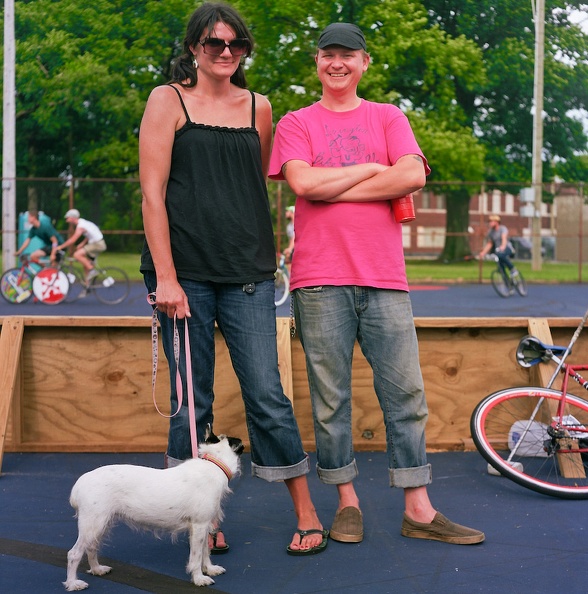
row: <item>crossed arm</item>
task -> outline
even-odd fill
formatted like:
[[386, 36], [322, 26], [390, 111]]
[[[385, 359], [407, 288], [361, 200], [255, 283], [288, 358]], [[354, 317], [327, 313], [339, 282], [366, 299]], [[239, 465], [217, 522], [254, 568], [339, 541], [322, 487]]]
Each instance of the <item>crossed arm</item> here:
[[306, 162], [298, 160], [291, 160], [284, 164], [282, 171], [287, 182], [297, 196], [312, 201], [343, 202], [359, 202], [388, 200], [404, 196], [420, 189], [425, 185], [426, 178], [423, 160], [419, 155], [404, 155], [392, 166], [387, 166], [376, 163], [369, 163], [343, 167], [313, 167]]

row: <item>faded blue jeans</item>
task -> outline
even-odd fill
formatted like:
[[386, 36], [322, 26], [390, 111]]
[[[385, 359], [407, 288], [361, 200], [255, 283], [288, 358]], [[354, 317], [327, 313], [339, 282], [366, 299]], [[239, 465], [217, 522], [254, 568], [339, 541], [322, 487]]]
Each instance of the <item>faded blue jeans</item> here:
[[356, 339], [373, 371], [375, 389], [385, 422], [390, 485], [401, 488], [425, 486], [431, 482], [431, 469], [426, 459], [425, 430], [428, 413], [419, 361], [418, 346], [410, 299], [406, 292], [355, 286], [321, 286], [295, 290], [294, 300], [297, 328], [305, 353], [312, 403], [317, 451], [317, 472], [323, 483], [340, 484], [352, 481], [358, 474], [353, 448], [351, 413], [352, 409], [351, 372], [354, 347]]
[[[206, 425], [213, 422], [215, 347], [215, 320], [228, 347], [232, 363], [241, 387], [251, 448], [252, 474], [268, 481], [279, 481], [307, 474], [310, 467], [307, 454], [303, 450], [299, 431], [290, 402], [283, 392], [278, 369], [276, 333], [275, 293], [273, 280], [256, 283], [254, 293], [245, 293], [243, 285], [219, 284], [179, 279], [188, 299], [192, 316], [188, 320], [198, 440], [203, 441]], [[185, 397], [181, 411], [170, 420], [167, 455], [177, 461], [192, 457], [187, 401]], [[172, 414], [177, 408], [177, 397], [175, 384], [176, 368], [173, 352], [173, 318], [159, 314], [163, 347], [170, 367], [171, 401]], [[180, 370], [185, 385], [184, 320], [178, 320], [181, 350], [180, 357]], [[149, 292], [157, 290], [155, 273], [145, 273], [145, 283]]]
[[510, 259], [514, 254], [513, 250], [508, 246], [503, 250], [496, 249], [494, 253], [497, 256], [499, 265], [504, 273], [508, 276], [507, 269], [511, 272], [514, 268], [514, 266]]

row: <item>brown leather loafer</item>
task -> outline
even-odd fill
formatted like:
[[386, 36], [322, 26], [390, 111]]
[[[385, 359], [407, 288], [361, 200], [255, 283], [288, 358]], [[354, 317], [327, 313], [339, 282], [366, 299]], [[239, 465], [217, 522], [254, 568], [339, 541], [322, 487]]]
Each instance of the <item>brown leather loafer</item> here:
[[402, 522], [401, 535], [407, 537], [434, 540], [454, 544], [460, 544], [465, 545], [472, 544], [476, 544], [484, 541], [485, 537], [483, 532], [454, 523], [438, 512], [431, 523], [420, 523], [412, 520], [405, 514]]
[[356, 543], [363, 541], [363, 520], [361, 511], [357, 508], [349, 506], [337, 511], [330, 532], [330, 537], [334, 540], [341, 542]]

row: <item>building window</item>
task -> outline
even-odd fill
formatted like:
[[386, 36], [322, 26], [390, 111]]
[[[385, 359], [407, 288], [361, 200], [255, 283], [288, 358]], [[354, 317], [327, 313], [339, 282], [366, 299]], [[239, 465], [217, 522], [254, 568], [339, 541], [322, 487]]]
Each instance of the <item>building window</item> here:
[[438, 249], [443, 248], [445, 243], [445, 228], [441, 227], [427, 227], [419, 226], [417, 229], [417, 247], [423, 249], [429, 249], [433, 248]]

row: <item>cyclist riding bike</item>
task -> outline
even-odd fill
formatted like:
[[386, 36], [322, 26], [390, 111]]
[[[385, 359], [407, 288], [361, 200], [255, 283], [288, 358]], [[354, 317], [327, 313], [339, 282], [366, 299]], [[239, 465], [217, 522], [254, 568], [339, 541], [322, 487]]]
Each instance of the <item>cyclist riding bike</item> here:
[[508, 230], [506, 226], [500, 224], [500, 216], [496, 215], [489, 215], [489, 230], [486, 238], [486, 242], [479, 254], [480, 259], [484, 258], [488, 253], [493, 253], [497, 256], [499, 265], [504, 275], [508, 276], [507, 269], [511, 277], [517, 276], [518, 272], [510, 259], [514, 254], [514, 248], [508, 238]]
[[40, 259], [47, 256], [51, 256], [52, 263], [58, 257], [58, 253], [53, 251], [63, 240], [62, 236], [55, 229], [48, 217], [44, 216], [40, 218], [37, 210], [31, 209], [28, 213], [28, 221], [31, 226], [27, 237], [19, 248], [14, 254], [19, 257], [26, 249], [34, 238], [38, 238], [44, 245], [32, 251], [29, 256], [29, 259], [36, 264], [40, 265]]
[[[88, 283], [99, 274], [94, 265], [94, 260], [98, 255], [106, 250], [106, 244], [102, 233], [96, 224], [80, 217], [80, 212], [76, 209], [69, 209], [65, 215], [65, 220], [70, 224], [75, 226], [75, 230], [72, 236], [61, 244], [54, 247], [54, 251], [62, 250], [72, 245], [75, 245], [74, 258], [80, 262], [84, 268], [86, 284]], [[83, 236], [82, 242], [76, 243]]]

